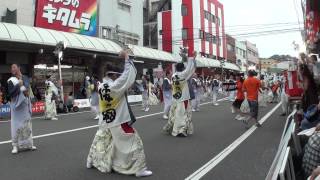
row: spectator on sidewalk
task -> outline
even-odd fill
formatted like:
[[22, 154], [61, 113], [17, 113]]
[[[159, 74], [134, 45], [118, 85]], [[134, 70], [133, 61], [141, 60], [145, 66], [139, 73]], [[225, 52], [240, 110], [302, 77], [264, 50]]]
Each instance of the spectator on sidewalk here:
[[309, 139], [304, 149], [304, 153], [302, 162], [302, 166], [305, 176], [306, 177], [310, 176], [314, 169], [315, 169], [319, 166], [320, 166], [320, 124], [318, 124], [316, 131]]
[[320, 103], [319, 102], [318, 98], [318, 94], [316, 84], [314, 78], [312, 74], [306, 66], [303, 69], [302, 75], [303, 83], [303, 88], [304, 90], [302, 98], [302, 107], [301, 107], [304, 113], [306, 113], [308, 109], [309, 106]]

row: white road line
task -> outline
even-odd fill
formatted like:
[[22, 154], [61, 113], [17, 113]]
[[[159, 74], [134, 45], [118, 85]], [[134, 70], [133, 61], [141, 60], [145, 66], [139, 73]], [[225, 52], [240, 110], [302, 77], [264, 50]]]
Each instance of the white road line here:
[[[79, 131], [89, 129], [98, 127], [100, 125], [92, 125], [94, 126], [90, 126], [79, 128], [68, 130], [57, 132], [51, 133], [35, 136], [33, 136], [33, 139], [37, 139], [39, 138], [51, 136], [63, 134]], [[140, 119], [144, 118], [158, 115], [163, 113], [164, 112], [160, 112], [156, 113], [140, 116], [135, 119]], [[4, 141], [0, 142], [0, 145], [5, 144], [11, 143], [11, 140], [6, 140], [8, 141]], [[199, 104], [202, 106], [208, 104], [210, 104], [210, 102], [206, 102], [208, 103]], [[224, 100], [227, 98], [225, 98], [217, 100], [219, 101], [219, 102]]]
[[[227, 147], [221, 152], [208, 162], [192, 174], [186, 178], [184, 179], [187, 180], [198, 180], [208, 173], [210, 171], [216, 166], [224, 159], [243, 142], [258, 128], [255, 126], [253, 126], [243, 134], [231, 144]], [[280, 107], [281, 103], [279, 103], [260, 120], [259, 122], [262, 124]]]
[[[90, 111], [82, 111], [80, 112], [76, 112], [64, 114], [60, 114], [56, 115], [59, 117], [62, 116], [74, 115], [75, 114], [80, 114], [88, 112], [92, 112]], [[45, 117], [43, 116], [38, 116], [36, 117], [31, 118], [33, 119], [42, 119]], [[11, 121], [9, 120], [5, 121], [0, 121], [0, 123], [7, 123]], [[138, 104], [134, 105], [130, 105], [132, 106], [130, 107], [141, 106], [141, 104]], [[228, 99], [226, 98], [224, 98], [222, 99], [217, 100], [220, 101], [218, 102]], [[199, 105], [203, 106], [202, 105], [210, 104], [210, 102], [205, 103]]]

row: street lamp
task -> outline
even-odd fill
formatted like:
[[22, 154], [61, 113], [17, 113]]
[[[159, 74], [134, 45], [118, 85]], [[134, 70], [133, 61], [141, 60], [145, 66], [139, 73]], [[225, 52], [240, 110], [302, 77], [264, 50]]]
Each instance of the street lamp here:
[[53, 53], [54, 53], [56, 57], [57, 55], [58, 61], [58, 66], [59, 74], [59, 78], [61, 85], [61, 99], [64, 104], [64, 95], [63, 90], [62, 75], [61, 66], [61, 62], [63, 59], [63, 52], [66, 48], [66, 46], [67, 46], [65, 42], [61, 41], [58, 43], [57, 43], [56, 47]]

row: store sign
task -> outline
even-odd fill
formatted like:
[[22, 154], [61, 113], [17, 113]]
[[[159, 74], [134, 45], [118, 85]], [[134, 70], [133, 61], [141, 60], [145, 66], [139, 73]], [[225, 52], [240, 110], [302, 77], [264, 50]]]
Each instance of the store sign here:
[[32, 113], [43, 113], [45, 110], [45, 103], [43, 102], [35, 102], [34, 104], [33, 102], [32, 109]]
[[74, 106], [77, 106], [79, 108], [84, 108], [91, 107], [91, 105], [89, 99], [75, 99], [74, 102]]
[[[41, 101], [39, 101], [32, 104], [32, 113], [43, 113], [45, 110], [45, 103]], [[0, 117], [10, 117], [11, 109], [9, 104], [4, 104], [6, 105], [0, 105]]]
[[10, 105], [6, 105], [8, 104], [4, 105], [0, 105], [0, 117], [9, 117], [10, 116], [11, 108], [10, 110]]
[[142, 95], [129, 95], [128, 97], [128, 101], [129, 103], [133, 103], [142, 102]]
[[38, 0], [37, 3], [36, 9], [35, 26], [49, 29], [53, 29], [61, 31], [70, 32], [86, 35], [92, 36], [96, 36], [97, 26], [97, 0]]

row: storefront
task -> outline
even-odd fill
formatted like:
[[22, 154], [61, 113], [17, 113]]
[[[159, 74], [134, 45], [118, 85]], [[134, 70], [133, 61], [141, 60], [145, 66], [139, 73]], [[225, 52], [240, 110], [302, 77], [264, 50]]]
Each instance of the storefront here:
[[[101, 80], [105, 73], [105, 68], [107, 64], [120, 65], [124, 62], [117, 55], [123, 49], [120, 45], [110, 40], [102, 39], [71, 33], [39, 28], [4, 23], [0, 23], [0, 80], [2, 87], [2, 103], [5, 103], [6, 92], [5, 88], [7, 79], [10, 77], [10, 64], [15, 63], [20, 64], [22, 69], [23, 74], [28, 75], [32, 80], [32, 84], [40, 94], [39, 100], [43, 100], [44, 90], [44, 83], [46, 74], [51, 74], [54, 78], [58, 80], [57, 59], [53, 54], [56, 44], [61, 41], [66, 42], [67, 46], [62, 63], [62, 74], [65, 98], [72, 91], [77, 98], [81, 98], [80, 91], [86, 75], [95, 75]], [[138, 74], [137, 78], [140, 78], [144, 69], [157, 69], [160, 63], [163, 67], [176, 62], [171, 54], [153, 49], [136, 46], [130, 46], [135, 56], [135, 63]]]

